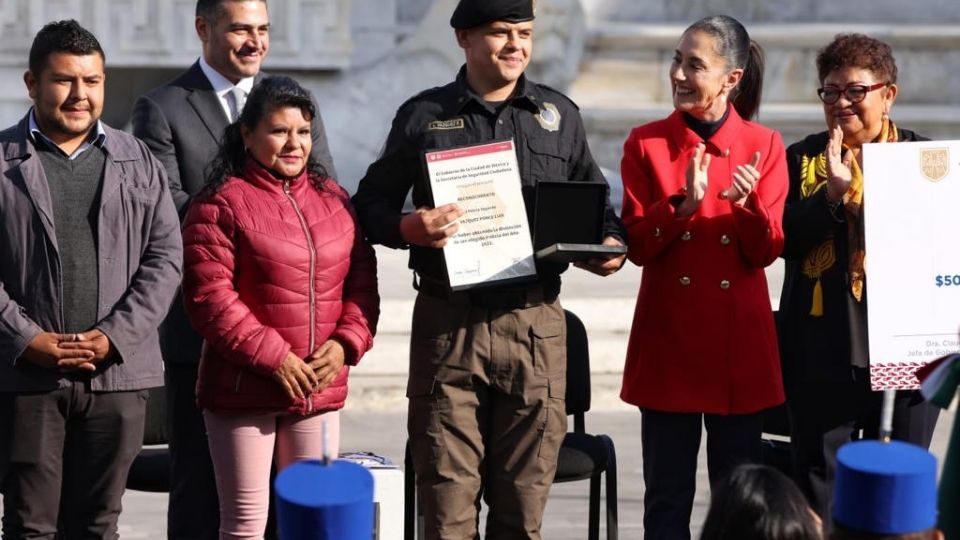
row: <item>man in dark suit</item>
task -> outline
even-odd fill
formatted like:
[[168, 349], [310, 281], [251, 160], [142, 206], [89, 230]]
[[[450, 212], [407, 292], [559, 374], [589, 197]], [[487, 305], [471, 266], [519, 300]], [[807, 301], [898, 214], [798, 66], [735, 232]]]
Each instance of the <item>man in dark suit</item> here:
[[[133, 107], [132, 122], [134, 134], [145, 142], [166, 169], [173, 198], [182, 219], [192, 196], [204, 189], [205, 168], [215, 154], [220, 136], [227, 124], [237, 117], [251, 88], [262, 76], [260, 68], [269, 46], [269, 22], [266, 0], [197, 0], [195, 27], [202, 44], [202, 55], [186, 72], [171, 82], [140, 96]], [[202, 339], [188, 324], [179, 295], [160, 330], [161, 346], [166, 367], [167, 417], [171, 459], [171, 483], [168, 513], [168, 539], [217, 539], [219, 524], [218, 500], [202, 416], [195, 403], [195, 389]], [[313, 155], [334, 178], [335, 173], [319, 113], [313, 123]]]

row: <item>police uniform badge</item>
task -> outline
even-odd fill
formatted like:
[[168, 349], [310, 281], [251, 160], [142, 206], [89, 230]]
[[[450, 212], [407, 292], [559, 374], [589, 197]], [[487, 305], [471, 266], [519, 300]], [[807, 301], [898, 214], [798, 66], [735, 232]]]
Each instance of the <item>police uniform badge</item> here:
[[561, 120], [561, 115], [555, 104], [544, 102], [543, 107], [535, 117], [542, 128], [548, 131], [554, 132], [559, 129]]
[[932, 182], [938, 182], [944, 178], [949, 171], [949, 149], [945, 148], [928, 148], [920, 151], [921, 172], [925, 178]]

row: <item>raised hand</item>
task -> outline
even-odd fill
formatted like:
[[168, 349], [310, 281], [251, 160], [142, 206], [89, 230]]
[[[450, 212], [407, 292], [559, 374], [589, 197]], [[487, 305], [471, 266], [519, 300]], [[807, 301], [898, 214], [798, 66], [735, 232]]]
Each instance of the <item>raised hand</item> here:
[[832, 129], [826, 152], [827, 184], [827, 198], [833, 202], [840, 202], [848, 190], [852, 177], [851, 167], [853, 156], [853, 152], [849, 150], [843, 153], [843, 132], [839, 125]]
[[761, 176], [758, 168], [761, 156], [759, 150], [753, 154], [750, 164], [737, 166], [733, 174], [731, 186], [720, 195], [736, 204], [742, 205], [745, 201], [747, 197], [755, 188]]
[[677, 209], [677, 215], [684, 216], [690, 215], [696, 212], [706, 194], [708, 183], [708, 170], [711, 159], [711, 155], [706, 152], [706, 147], [704, 143], [700, 143], [697, 147], [689, 162], [686, 174], [686, 196], [684, 200]]
[[447, 243], [448, 239], [458, 231], [458, 219], [463, 215], [463, 211], [455, 204], [451, 203], [434, 209], [420, 208], [414, 212], [406, 215], [400, 221], [400, 232], [403, 239], [410, 244], [427, 247], [441, 248]]

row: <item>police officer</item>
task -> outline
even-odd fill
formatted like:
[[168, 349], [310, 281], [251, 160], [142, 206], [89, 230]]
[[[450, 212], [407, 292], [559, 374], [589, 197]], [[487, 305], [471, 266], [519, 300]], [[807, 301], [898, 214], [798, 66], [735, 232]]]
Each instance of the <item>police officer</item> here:
[[[460, 0], [450, 22], [467, 61], [454, 82], [424, 92], [400, 106], [384, 150], [361, 181], [354, 202], [370, 241], [394, 248], [408, 248], [418, 294], [413, 315], [408, 390], [408, 430], [425, 522], [426, 538], [476, 538], [480, 493], [490, 506], [486, 538], [539, 539], [543, 510], [556, 468], [557, 454], [566, 431], [565, 394], [565, 316], [557, 298], [564, 265], [539, 265], [536, 281], [522, 285], [484, 287], [465, 292], [450, 292], [441, 249], [457, 231], [462, 210], [453, 203], [434, 208], [423, 158], [425, 151], [513, 138], [516, 142], [523, 192], [529, 214], [537, 181], [606, 182], [590, 153], [577, 107], [559, 92], [526, 79], [523, 73], [531, 57], [534, 12], [532, 0]], [[623, 255], [577, 263], [600, 276], [614, 273], [623, 265]], [[621, 245], [625, 234], [608, 202], [604, 230], [606, 244]], [[406, 195], [411, 189], [415, 212], [401, 213]]]

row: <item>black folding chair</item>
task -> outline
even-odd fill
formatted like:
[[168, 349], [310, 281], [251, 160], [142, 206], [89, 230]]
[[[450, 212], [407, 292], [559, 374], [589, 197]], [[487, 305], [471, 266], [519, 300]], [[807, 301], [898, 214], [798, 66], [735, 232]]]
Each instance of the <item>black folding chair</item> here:
[[[761, 459], [763, 463], [779, 470], [789, 477], [793, 476], [793, 469], [790, 442], [789, 438], [790, 432], [789, 418], [786, 405], [784, 404], [763, 411], [763, 434], [761, 452]], [[780, 315], [778, 311], [774, 311], [774, 318], [778, 335], [780, 331]]]
[[[126, 487], [131, 490], [160, 493], [169, 492], [170, 484], [170, 458], [168, 449], [164, 447], [156, 448], [143, 448], [134, 460], [129, 472]], [[150, 389], [147, 404], [143, 444], [146, 446], [167, 444], [166, 421], [166, 391], [164, 387]]]
[[590, 479], [588, 530], [588, 540], [599, 540], [601, 477], [606, 473], [606, 527], [608, 540], [618, 539], [617, 480], [616, 455], [613, 441], [609, 436], [601, 434], [589, 434], [585, 428], [585, 413], [590, 409], [591, 393], [589, 350], [586, 330], [581, 320], [570, 311], [565, 311], [567, 324], [567, 372], [566, 411], [574, 420], [573, 430], [567, 433], [559, 453], [558, 466], [554, 482], [559, 483]]

